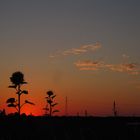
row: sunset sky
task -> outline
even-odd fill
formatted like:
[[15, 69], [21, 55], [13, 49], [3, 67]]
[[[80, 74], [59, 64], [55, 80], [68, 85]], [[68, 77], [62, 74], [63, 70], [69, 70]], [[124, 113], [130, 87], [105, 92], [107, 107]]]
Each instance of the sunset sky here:
[[57, 95], [55, 100], [59, 103], [57, 107], [60, 111], [59, 115], [65, 115], [65, 98], [68, 97], [68, 115], [75, 115], [78, 113], [83, 116], [86, 109], [89, 115], [104, 116], [112, 115], [113, 102], [115, 99], [119, 115], [140, 115], [140, 0], [1, 0], [0, 5], [0, 88], [0, 110], [5, 108], [7, 113], [15, 112], [14, 108], [8, 108], [6, 105], [6, 100], [10, 97], [16, 97], [14, 89], [7, 88], [11, 83], [9, 77], [16, 71], [24, 72], [25, 80], [29, 83], [21, 88], [29, 90], [29, 95], [23, 95], [22, 102], [26, 99], [28, 99], [36, 104], [35, 106], [27, 105], [23, 107], [22, 112], [27, 114], [40, 115], [44, 114], [44, 110], [42, 110], [46, 103], [45, 98], [47, 90], [52, 90]]

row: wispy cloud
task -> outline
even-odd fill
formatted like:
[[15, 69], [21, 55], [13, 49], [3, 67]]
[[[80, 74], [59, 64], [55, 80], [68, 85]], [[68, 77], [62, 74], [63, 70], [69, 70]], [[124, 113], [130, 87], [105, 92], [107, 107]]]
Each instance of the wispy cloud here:
[[133, 63], [127, 63], [123, 64], [114, 64], [106, 65], [106, 69], [107, 68], [112, 71], [120, 72], [124, 72], [132, 75], [136, 75], [140, 74], [140, 69], [139, 64]]
[[98, 42], [97, 42], [93, 44], [89, 44], [81, 46], [77, 48], [67, 49], [69, 50], [60, 51], [56, 53], [52, 54], [48, 57], [53, 58], [60, 56], [65, 56], [74, 55], [78, 55], [90, 52], [93, 52], [101, 48], [101, 44]]
[[86, 60], [84, 61], [79, 61], [75, 63], [74, 63], [76, 67], [80, 70], [98, 70], [103, 66], [103, 62], [97, 61]]
[[122, 72], [127, 73], [132, 75], [136, 75], [140, 74], [140, 68], [139, 64], [135, 63], [131, 63], [119, 64], [107, 64], [102, 61], [97, 61], [86, 60], [82, 61], [78, 61], [75, 63], [74, 63], [76, 67], [80, 70], [94, 70], [92, 71], [99, 70], [108, 70], [116, 72]]

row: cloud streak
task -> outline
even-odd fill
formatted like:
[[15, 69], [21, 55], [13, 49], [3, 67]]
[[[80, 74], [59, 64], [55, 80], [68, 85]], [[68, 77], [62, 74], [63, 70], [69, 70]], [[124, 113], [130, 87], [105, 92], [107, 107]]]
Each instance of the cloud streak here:
[[78, 55], [91, 52], [95, 52], [97, 50], [101, 48], [101, 44], [98, 42], [94, 43], [96, 44], [90, 44], [81, 46], [77, 48], [74, 48], [62, 51], [58, 52], [54, 54], [52, 54], [48, 57], [50, 58], [54, 58], [60, 56], [65, 56], [74, 55]]
[[84, 61], [79, 61], [75, 63], [74, 63], [76, 67], [80, 70], [98, 70], [103, 66], [103, 62], [97, 61], [86, 60]]
[[136, 75], [140, 74], [140, 68], [139, 64], [135, 63], [131, 63], [119, 64], [107, 64], [101, 61], [93, 61], [89, 60], [86, 60], [82, 61], [78, 61], [75, 63], [73, 64], [80, 70], [91, 71], [91, 70], [95, 71], [96, 70], [107, 70], [117, 72], [127, 73], [132, 75]]
[[106, 65], [106, 69], [107, 68], [112, 71], [120, 72], [124, 72], [132, 75], [136, 75], [140, 74], [140, 68], [138, 64], [134, 63], [126, 63], [124, 64], [115, 64], [117, 65], [113, 64], [115, 65], [111, 64], [112, 65]]

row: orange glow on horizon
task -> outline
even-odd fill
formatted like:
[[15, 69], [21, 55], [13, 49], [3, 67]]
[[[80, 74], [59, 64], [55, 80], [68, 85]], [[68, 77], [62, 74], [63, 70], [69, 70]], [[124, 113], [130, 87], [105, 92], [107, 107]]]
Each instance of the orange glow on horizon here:
[[[130, 115], [134, 114], [139, 115], [139, 113], [137, 105], [135, 105], [135, 102], [138, 102], [138, 98], [132, 98], [132, 94], [129, 94], [127, 92], [127, 88], [118, 90], [116, 85], [116, 88], [115, 85], [111, 87], [109, 86], [111, 81], [106, 82], [104, 86], [101, 87], [103, 88], [99, 88], [99, 85], [103, 83], [100, 82], [98, 86], [98, 80], [96, 85], [95, 83], [94, 85], [95, 86], [91, 88], [85, 87], [89, 85], [85, 85], [83, 88], [83, 84], [85, 83], [81, 83], [81, 87], [76, 87], [76, 86], [72, 89], [69, 87], [67, 90], [67, 86], [63, 88], [61, 86], [59, 87], [55, 85], [51, 85], [50, 87], [54, 87], [53, 90], [56, 95], [57, 95], [55, 101], [58, 102], [58, 106], [55, 108], [61, 111], [53, 115], [61, 116], [65, 116], [65, 100], [66, 94], [68, 97], [68, 115], [71, 116], [75, 116], [79, 113], [80, 117], [85, 115], [85, 110], [87, 110], [87, 114], [93, 116], [105, 116], [112, 115], [112, 105], [114, 100], [114, 96], [116, 97], [116, 101], [118, 108], [119, 114], [122, 115]], [[21, 102], [23, 103], [25, 99], [26, 99], [36, 104], [33, 106], [29, 104], [25, 104], [21, 110], [21, 114], [24, 113], [27, 115], [41, 116], [45, 114], [45, 110], [42, 109], [45, 107], [46, 103], [45, 96], [46, 98], [46, 92], [49, 88], [42, 89], [42, 85], [38, 85], [36, 84], [34, 85], [28, 84], [24, 86], [21, 88], [29, 90], [29, 94], [27, 95], [22, 95], [21, 98]], [[1, 94], [2, 93], [6, 93], [1, 96], [0, 109], [1, 110], [5, 108], [7, 114], [16, 112], [15, 108], [10, 108], [6, 106], [6, 100], [11, 97], [13, 97], [17, 98], [17, 96], [14, 89], [10, 89], [6, 87], [4, 87], [0, 89]], [[129, 90], [129, 93], [130, 93], [134, 91], [134, 89]], [[125, 97], [126, 94], [122, 94], [122, 93], [127, 93], [127, 100]], [[69, 80], [70, 85], [72, 81]], [[31, 88], [34, 87], [36, 88]]]

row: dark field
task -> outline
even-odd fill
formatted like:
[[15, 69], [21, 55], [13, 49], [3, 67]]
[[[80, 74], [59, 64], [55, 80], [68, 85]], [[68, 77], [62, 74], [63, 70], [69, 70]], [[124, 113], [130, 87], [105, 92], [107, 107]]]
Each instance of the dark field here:
[[54, 117], [50, 118], [44, 117], [24, 117], [19, 120], [15, 118], [1, 118], [0, 121], [0, 140], [31, 140], [35, 139], [42, 140], [58, 140], [56, 139], [63, 140], [76, 140], [74, 139], [81, 140], [140, 140], [140, 118], [138, 117], [85, 117]]

